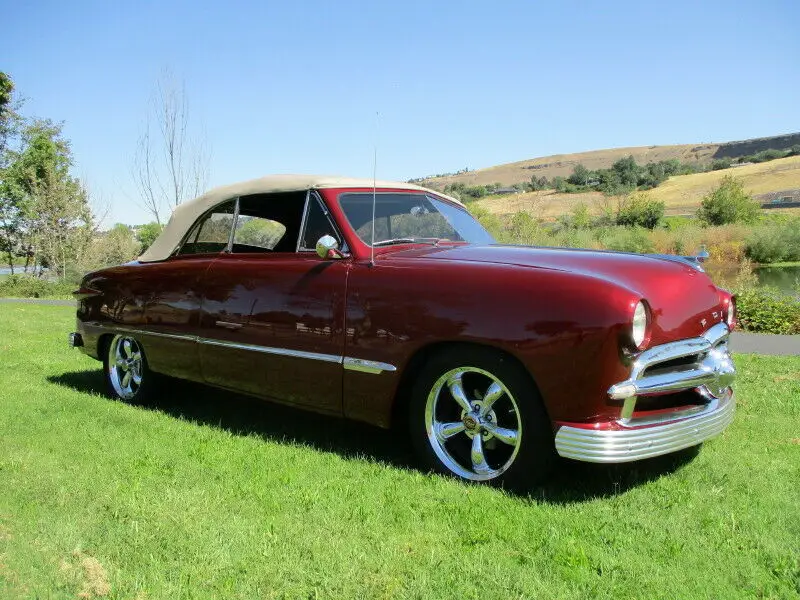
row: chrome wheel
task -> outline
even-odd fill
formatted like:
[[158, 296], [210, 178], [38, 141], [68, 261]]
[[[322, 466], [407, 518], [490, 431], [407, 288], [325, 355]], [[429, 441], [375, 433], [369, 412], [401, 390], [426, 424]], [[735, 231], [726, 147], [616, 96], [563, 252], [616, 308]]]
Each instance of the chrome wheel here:
[[519, 452], [522, 436], [522, 421], [519, 408], [512, 394], [504, 383], [490, 372], [474, 367], [458, 367], [447, 372], [436, 381], [428, 395], [425, 410], [425, 423], [428, 440], [434, 452], [444, 466], [453, 473], [466, 479], [477, 481], [487, 481], [498, 477], [511, 467]]
[[138, 342], [132, 337], [116, 335], [110, 343], [107, 367], [109, 380], [116, 395], [122, 399], [129, 400], [136, 396], [142, 384], [143, 374], [143, 359], [142, 350]]

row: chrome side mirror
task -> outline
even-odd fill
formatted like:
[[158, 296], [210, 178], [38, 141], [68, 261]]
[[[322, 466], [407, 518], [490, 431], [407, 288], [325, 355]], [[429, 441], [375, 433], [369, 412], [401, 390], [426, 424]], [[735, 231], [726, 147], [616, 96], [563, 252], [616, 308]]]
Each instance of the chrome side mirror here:
[[343, 254], [338, 249], [338, 242], [333, 236], [326, 234], [319, 238], [316, 244], [316, 252], [320, 258], [327, 259], [333, 259], [342, 258]]

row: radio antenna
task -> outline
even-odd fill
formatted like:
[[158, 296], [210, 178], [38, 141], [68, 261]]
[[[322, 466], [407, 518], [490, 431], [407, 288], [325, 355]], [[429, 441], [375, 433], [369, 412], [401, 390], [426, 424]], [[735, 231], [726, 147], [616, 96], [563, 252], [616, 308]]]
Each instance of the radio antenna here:
[[375, 117], [375, 135], [373, 161], [373, 185], [372, 210], [371, 233], [371, 250], [369, 267], [373, 267], [374, 265], [375, 226], [376, 204], [376, 182], [377, 160], [378, 130], [379, 118], [379, 114], [376, 110]]

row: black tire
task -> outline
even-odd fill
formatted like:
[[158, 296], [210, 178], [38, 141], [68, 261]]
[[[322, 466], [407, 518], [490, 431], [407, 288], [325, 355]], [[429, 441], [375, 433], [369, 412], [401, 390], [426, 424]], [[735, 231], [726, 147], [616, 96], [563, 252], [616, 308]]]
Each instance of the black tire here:
[[413, 386], [409, 406], [408, 422], [413, 446], [424, 465], [435, 472], [467, 480], [486, 483], [524, 492], [548, 476], [556, 459], [551, 423], [537, 390], [528, 373], [512, 358], [498, 351], [486, 347], [458, 346], [434, 355], [420, 371]]
[[130, 334], [119, 334], [113, 336], [105, 346], [103, 356], [104, 374], [108, 393], [110, 397], [134, 404], [147, 404], [152, 401], [156, 382], [156, 375], [148, 368], [147, 361], [141, 342]]

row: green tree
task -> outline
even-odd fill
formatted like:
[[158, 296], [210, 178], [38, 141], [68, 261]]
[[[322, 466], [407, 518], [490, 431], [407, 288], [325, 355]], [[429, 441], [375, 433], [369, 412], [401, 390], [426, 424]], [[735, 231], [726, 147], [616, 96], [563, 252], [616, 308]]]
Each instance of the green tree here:
[[635, 188], [638, 184], [640, 173], [640, 169], [632, 155], [627, 156], [627, 157], [620, 159], [613, 164], [612, 168], [619, 176], [622, 185], [631, 188]]
[[545, 176], [538, 177], [534, 175], [531, 177], [530, 184], [531, 191], [537, 191], [546, 189], [551, 186], [549, 182]]
[[566, 192], [568, 183], [562, 176], [555, 176], [552, 181], [552, 185], [555, 190], [559, 192]]
[[580, 163], [574, 167], [573, 172], [570, 176], [567, 181], [572, 184], [580, 186], [587, 186], [592, 177], [592, 172]]
[[151, 222], [137, 227], [136, 230], [136, 237], [141, 247], [141, 252], [145, 251], [152, 245], [163, 229], [163, 226], [156, 222]]
[[93, 218], [85, 189], [79, 180], [71, 175], [72, 158], [69, 143], [61, 136], [61, 126], [46, 120], [35, 120], [24, 126], [21, 137], [21, 149], [13, 155], [11, 163], [4, 172], [4, 183], [16, 211], [23, 250], [29, 255], [33, 255], [40, 266], [48, 267], [64, 277], [68, 261], [75, 266], [85, 259], [90, 246], [93, 229]]
[[8, 140], [16, 131], [18, 117], [14, 109], [14, 103], [13, 99], [14, 85], [12, 79], [5, 73], [0, 70], [0, 168], [6, 165], [2, 162], [6, 159], [5, 152]]
[[0, 72], [0, 250], [10, 268], [12, 275], [14, 271], [14, 259], [21, 251], [24, 216], [21, 194], [9, 172], [9, 168], [15, 159], [16, 153], [11, 150], [11, 145], [18, 140], [20, 120], [14, 101], [14, 83], [6, 73]]
[[704, 197], [698, 210], [697, 215], [699, 220], [705, 225], [722, 225], [732, 223], [753, 223], [757, 218], [760, 211], [760, 205], [754, 200], [751, 195], [744, 191], [743, 183], [731, 175], [727, 175], [722, 180], [719, 186]]
[[133, 230], [128, 226], [117, 222], [108, 232], [98, 238], [94, 248], [96, 258], [102, 262], [103, 266], [123, 264], [135, 258], [139, 254], [141, 247], [135, 236]]

